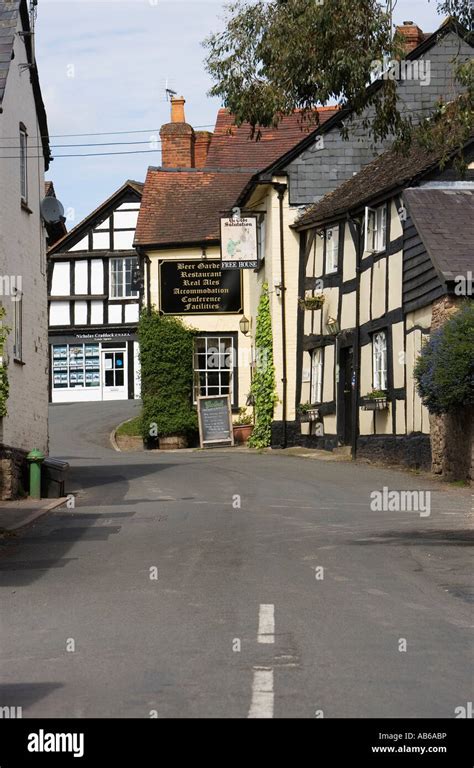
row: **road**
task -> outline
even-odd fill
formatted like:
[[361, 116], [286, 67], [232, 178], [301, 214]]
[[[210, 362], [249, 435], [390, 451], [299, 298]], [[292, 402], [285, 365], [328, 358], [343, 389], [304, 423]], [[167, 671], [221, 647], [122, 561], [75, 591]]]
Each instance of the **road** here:
[[[137, 412], [136, 402], [52, 406], [51, 411], [51, 454], [70, 459], [76, 506], [57, 509], [0, 546], [1, 652], [1, 705], [22, 707], [24, 717], [295, 717], [454, 717], [454, 710], [472, 700], [472, 564], [469, 560], [471, 491], [443, 486], [424, 477], [360, 464], [312, 460], [278, 452], [258, 454], [238, 449], [160, 453], [116, 453], [107, 439], [113, 426]], [[431, 514], [372, 511], [370, 504], [372, 491], [386, 488], [431, 490]]]

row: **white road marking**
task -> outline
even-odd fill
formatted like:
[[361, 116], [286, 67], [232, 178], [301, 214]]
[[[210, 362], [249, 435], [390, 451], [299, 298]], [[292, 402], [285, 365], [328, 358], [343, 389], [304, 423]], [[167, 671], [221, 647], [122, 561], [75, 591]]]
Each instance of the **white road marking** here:
[[252, 698], [248, 718], [254, 719], [257, 718], [273, 718], [274, 708], [274, 691], [273, 687], [274, 681], [274, 674], [272, 669], [254, 669], [254, 676], [252, 686]]
[[264, 643], [273, 644], [275, 641], [274, 632], [275, 634], [275, 613], [274, 604], [261, 604], [259, 611], [258, 638], [258, 643]]

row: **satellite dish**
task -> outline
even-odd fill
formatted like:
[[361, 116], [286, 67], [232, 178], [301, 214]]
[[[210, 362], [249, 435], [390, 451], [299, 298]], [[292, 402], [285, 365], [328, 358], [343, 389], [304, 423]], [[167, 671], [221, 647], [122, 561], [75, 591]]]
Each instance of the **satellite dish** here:
[[41, 213], [42, 217], [46, 223], [59, 223], [64, 216], [64, 207], [58, 199], [52, 196], [48, 196], [43, 199], [40, 205]]

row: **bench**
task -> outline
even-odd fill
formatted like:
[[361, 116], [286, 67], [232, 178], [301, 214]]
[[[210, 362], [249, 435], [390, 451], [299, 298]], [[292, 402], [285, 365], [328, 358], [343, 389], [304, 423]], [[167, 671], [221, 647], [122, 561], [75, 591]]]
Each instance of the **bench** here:
[[50, 458], [46, 458], [42, 465], [42, 496], [48, 498], [60, 498], [66, 496], [65, 489], [66, 476], [70, 467], [69, 463], [60, 459]]

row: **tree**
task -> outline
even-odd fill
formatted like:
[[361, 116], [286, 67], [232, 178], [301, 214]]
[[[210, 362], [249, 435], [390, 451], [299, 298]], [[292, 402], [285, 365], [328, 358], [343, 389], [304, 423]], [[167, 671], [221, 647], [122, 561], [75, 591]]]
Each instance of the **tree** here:
[[443, 414], [474, 405], [474, 301], [469, 301], [438, 330], [432, 334], [430, 340], [423, 346], [415, 367], [414, 374], [419, 394], [430, 413]]
[[[350, 120], [357, 120], [376, 143], [390, 135], [397, 139], [400, 146], [408, 147], [412, 134], [412, 116], [399, 109], [396, 82], [389, 78], [381, 80], [381, 87], [367, 87], [373, 78], [375, 63], [399, 58], [402, 54], [401, 37], [392, 34], [390, 15], [380, 2], [373, 0], [260, 0], [255, 3], [239, 0], [228, 7], [225, 30], [209, 37], [204, 44], [207, 50], [206, 66], [214, 81], [210, 94], [219, 97], [234, 115], [238, 124], [248, 122], [258, 137], [260, 127], [276, 126], [283, 116], [299, 109], [308, 121], [317, 121], [316, 106], [334, 104], [351, 109]], [[438, 12], [452, 16], [457, 24], [472, 28], [473, 11], [470, 0], [443, 0], [438, 3]], [[460, 111], [460, 123], [473, 125], [472, 88], [469, 103], [452, 107], [453, 112]], [[463, 81], [473, 81], [465, 70], [459, 73]], [[435, 130], [432, 140], [438, 145], [443, 140]], [[428, 141], [429, 124], [425, 124], [423, 140]], [[453, 131], [457, 149], [459, 142], [459, 131]], [[341, 130], [348, 137], [347, 123]], [[457, 122], [454, 113], [450, 120]]]

